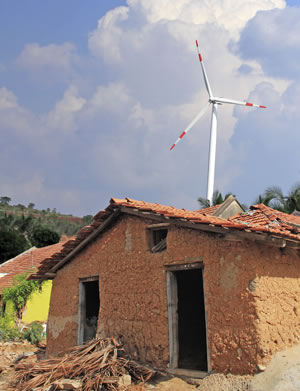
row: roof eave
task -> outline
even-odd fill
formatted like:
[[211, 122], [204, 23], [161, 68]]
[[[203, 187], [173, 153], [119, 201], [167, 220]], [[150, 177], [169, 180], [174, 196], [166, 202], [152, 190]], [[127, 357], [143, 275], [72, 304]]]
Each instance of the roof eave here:
[[103, 231], [111, 225], [118, 217], [122, 213], [133, 215], [161, 222], [169, 222], [167, 223], [185, 228], [195, 229], [220, 235], [218, 236], [227, 241], [236, 241], [249, 240], [263, 243], [269, 246], [280, 248], [289, 248], [299, 250], [300, 248], [300, 240], [293, 240], [287, 237], [277, 235], [267, 232], [255, 231], [255, 227], [250, 230], [247, 226], [238, 228], [232, 227], [224, 227], [212, 224], [197, 222], [193, 222], [180, 218], [164, 216], [150, 211], [142, 211], [136, 208], [123, 206], [116, 207], [107, 218], [99, 227], [80, 243], [68, 254], [65, 257], [46, 272], [42, 276], [36, 275], [36, 279], [52, 279], [56, 277], [56, 272], [60, 269], [73, 258], [82, 250]]

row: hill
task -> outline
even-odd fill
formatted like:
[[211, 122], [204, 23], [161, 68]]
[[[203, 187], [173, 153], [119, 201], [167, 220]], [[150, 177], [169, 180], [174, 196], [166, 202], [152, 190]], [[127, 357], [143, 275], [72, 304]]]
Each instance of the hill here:
[[81, 228], [91, 222], [93, 216], [89, 215], [83, 217], [79, 217], [71, 215], [62, 214], [57, 212], [55, 208], [51, 210], [49, 208], [42, 210], [36, 209], [34, 203], [29, 203], [27, 207], [22, 204], [11, 205], [11, 197], [0, 197], [0, 220], [2, 220], [2, 224], [9, 226], [15, 225], [20, 219], [29, 221], [30, 219], [32, 225], [39, 225], [46, 226], [50, 229], [55, 231], [60, 235], [72, 236]]
[[73, 235], [84, 226], [90, 223], [92, 219], [91, 215], [80, 217], [58, 213], [56, 209], [50, 210], [49, 208], [45, 210], [41, 210], [34, 208], [34, 204], [30, 203], [27, 207], [21, 204], [11, 205], [11, 197], [0, 197], [0, 264], [5, 261], [15, 256], [32, 247], [42, 247], [56, 243], [64, 237], [64, 240]]

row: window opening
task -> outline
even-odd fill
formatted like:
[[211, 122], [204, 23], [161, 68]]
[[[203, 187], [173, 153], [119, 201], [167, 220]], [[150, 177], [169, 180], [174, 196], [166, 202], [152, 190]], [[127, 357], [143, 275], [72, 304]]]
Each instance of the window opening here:
[[166, 237], [167, 239], [168, 229], [151, 229], [150, 231], [151, 237], [152, 235], [150, 243], [151, 252], [156, 253], [156, 252], [160, 252], [164, 250], [166, 250], [167, 246]]

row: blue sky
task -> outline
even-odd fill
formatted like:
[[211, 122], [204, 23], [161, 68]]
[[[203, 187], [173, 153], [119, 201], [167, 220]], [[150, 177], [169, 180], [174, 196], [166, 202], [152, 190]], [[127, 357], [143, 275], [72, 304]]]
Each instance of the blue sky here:
[[235, 0], [206, 2], [194, 0], [91, 0], [84, 2], [77, 0], [26, 1], [12, 0], [0, 3], [0, 132], [1, 136], [0, 171], [0, 195], [11, 196], [13, 204], [34, 202], [38, 208], [55, 208], [62, 212], [76, 215], [93, 214], [107, 205], [111, 197], [127, 197], [192, 209], [197, 209], [197, 197], [206, 195], [207, 167], [210, 118], [209, 113], [202, 118], [187, 136], [170, 152], [170, 147], [185, 127], [208, 101], [195, 48], [195, 39], [198, 39], [213, 91], [218, 96], [250, 101], [267, 106], [267, 110], [225, 105], [219, 107], [215, 187], [224, 193], [233, 192], [240, 201], [249, 205], [270, 185], [279, 185], [285, 192], [300, 179], [299, 149], [300, 51], [300, 11], [298, 1], [270, 0], [236, 2]]

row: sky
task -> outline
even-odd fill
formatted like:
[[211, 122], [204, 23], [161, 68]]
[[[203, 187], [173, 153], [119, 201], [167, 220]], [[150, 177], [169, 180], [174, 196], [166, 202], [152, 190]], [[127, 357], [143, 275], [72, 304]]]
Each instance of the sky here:
[[10, 196], [13, 204], [33, 202], [39, 209], [54, 208], [63, 213], [78, 215], [94, 214], [107, 206], [111, 197], [122, 198], [126, 197], [193, 210], [198, 208], [197, 197], [206, 197], [210, 123], [210, 109], [171, 152], [170, 147], [189, 123], [207, 103], [208, 99], [195, 45], [197, 38], [213, 93], [218, 96], [265, 105], [267, 109], [228, 105], [219, 106], [215, 190], [234, 193], [240, 202], [250, 205], [269, 186], [278, 185], [286, 194], [300, 179], [299, 129], [300, 117], [300, 0], [266, 0], [87, 0], [29, 0], [25, 2], [12, 0], [0, 2], [0, 136], [0, 196]]

